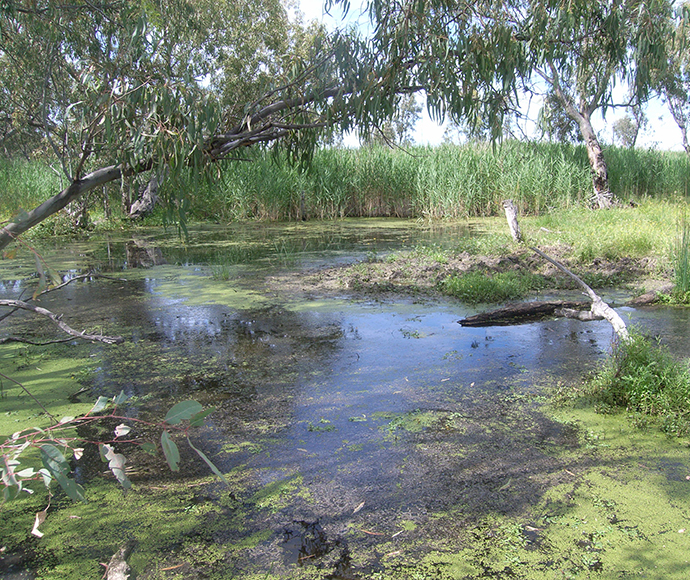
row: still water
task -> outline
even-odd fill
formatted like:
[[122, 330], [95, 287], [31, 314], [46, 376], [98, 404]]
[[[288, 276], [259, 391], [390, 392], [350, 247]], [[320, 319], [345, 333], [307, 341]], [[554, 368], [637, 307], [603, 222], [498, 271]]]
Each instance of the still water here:
[[[421, 244], [452, 248], [461, 236], [482, 234], [466, 224], [429, 226], [410, 221], [362, 220], [322, 224], [256, 225], [194, 228], [185, 242], [169, 231], [152, 230], [124, 239], [114, 235], [82, 242], [41, 243], [40, 251], [47, 262], [67, 278], [93, 270], [105, 276], [71, 284], [41, 299], [41, 306], [62, 314], [73, 328], [125, 336], [123, 346], [86, 345], [91, 363], [84, 369], [82, 402], [124, 391], [136, 401], [127, 412], [163, 415], [174, 402], [191, 398], [218, 409], [195, 441], [224, 473], [243, 470], [242, 491], [233, 492], [249, 515], [241, 527], [231, 526], [215, 534], [213, 542], [231, 547], [267, 529], [273, 532], [245, 550], [235, 550], [227, 564], [234, 574], [266, 571], [289, 577], [304, 558], [317, 560], [330, 578], [357, 578], [353, 570], [380, 570], [381, 554], [370, 549], [369, 527], [392, 535], [403, 523], [421, 538], [440, 533], [432, 523], [457, 505], [474, 518], [493, 510], [515, 514], [539, 497], [545, 487], [535, 484], [564, 468], [560, 460], [548, 452], [551, 446], [568, 445], [574, 434], [540, 414], [537, 403], [544, 386], [578, 381], [609, 350], [613, 334], [608, 323], [555, 320], [517, 326], [463, 328], [457, 321], [478, 310], [450, 299], [363, 299], [343, 291], [324, 293], [279, 288], [266, 282], [278, 274], [310, 275], [322, 268], [377, 258]], [[621, 307], [622, 316], [658, 335], [679, 355], [688, 356], [689, 311], [658, 308], [636, 309]], [[0, 261], [0, 294], [11, 299], [29, 295], [36, 283], [32, 260]], [[5, 321], [5, 331], [43, 337], [56, 335], [49, 324], [19, 314]], [[352, 528], [367, 530], [353, 538]]]

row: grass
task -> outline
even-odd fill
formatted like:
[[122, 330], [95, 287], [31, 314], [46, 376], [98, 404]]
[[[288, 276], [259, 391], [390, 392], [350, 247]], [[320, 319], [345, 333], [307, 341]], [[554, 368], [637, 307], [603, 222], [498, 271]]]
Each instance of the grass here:
[[608, 411], [623, 407], [629, 412], [638, 424], [657, 423], [664, 432], [681, 437], [690, 433], [690, 372], [687, 361], [676, 360], [664, 346], [634, 330], [629, 341], [619, 343], [611, 356], [606, 359], [602, 367], [589, 384], [588, 394], [593, 397], [601, 411]]
[[469, 304], [488, 303], [499, 303], [522, 298], [543, 286], [543, 281], [540, 277], [527, 272], [517, 272], [513, 271], [496, 273], [492, 275], [475, 271], [458, 276], [450, 276], [441, 283], [441, 290], [444, 294], [455, 297]]

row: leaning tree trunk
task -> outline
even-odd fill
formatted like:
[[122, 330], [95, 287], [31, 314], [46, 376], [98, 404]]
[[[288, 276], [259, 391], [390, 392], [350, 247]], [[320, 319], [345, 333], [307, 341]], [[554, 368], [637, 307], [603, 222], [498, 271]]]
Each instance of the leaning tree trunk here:
[[65, 189], [57, 195], [49, 199], [36, 208], [30, 211], [16, 222], [11, 222], [0, 229], [0, 251], [14, 241], [16, 237], [68, 205], [69, 203], [97, 187], [121, 177], [122, 173], [120, 165], [113, 165], [95, 171], [72, 183]]
[[602, 148], [592, 126], [588, 116], [580, 115], [578, 122], [586, 146], [592, 174], [593, 188], [592, 205], [602, 209], [611, 208], [614, 202], [614, 197], [609, 186], [608, 171]]

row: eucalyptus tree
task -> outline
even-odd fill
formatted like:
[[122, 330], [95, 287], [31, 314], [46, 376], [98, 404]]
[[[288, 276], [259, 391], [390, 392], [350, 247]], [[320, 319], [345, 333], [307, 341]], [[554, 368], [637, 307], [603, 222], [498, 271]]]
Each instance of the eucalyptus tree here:
[[[2, 0], [0, 14], [0, 99], [10, 123], [25, 134], [32, 134], [63, 175], [65, 188], [37, 207], [16, 217], [0, 231], [0, 250], [19, 235], [95, 188], [148, 170], [174, 178], [177, 172], [190, 169], [202, 173], [246, 146], [279, 141], [294, 159], [306, 159], [317, 140], [314, 130], [335, 123], [348, 130], [358, 117], [372, 124], [375, 116], [391, 110], [379, 107], [377, 99], [390, 88], [377, 68], [377, 59], [351, 34], [324, 35], [319, 29], [292, 35], [280, 0], [150, 0], [142, 3], [131, 0], [78, 1], [62, 4], [49, 0]], [[186, 192], [176, 191], [168, 206], [183, 212]], [[277, 15], [285, 25], [276, 25]]]
[[690, 141], [687, 134], [690, 129], [690, 47], [688, 43], [690, 39], [688, 27], [689, 16], [687, 4], [683, 4], [675, 19], [674, 35], [670, 37], [667, 42], [670, 54], [668, 69], [659, 77], [660, 90], [675, 121], [680, 130], [684, 150], [690, 156]]
[[[549, 94], [577, 125], [587, 148], [592, 171], [594, 205], [607, 208], [613, 202], [602, 148], [590, 121], [594, 111], [613, 106], [615, 84], [626, 83], [632, 88], [634, 100], [645, 100], [655, 72], [666, 65], [665, 39], [670, 32], [671, 0], [624, 0], [613, 2], [595, 2], [591, 0], [468, 0], [369, 0], [367, 7], [373, 26], [372, 42], [376, 50], [388, 57], [390, 66], [390, 82], [399, 82], [426, 92], [431, 117], [443, 119], [446, 114], [457, 120], [464, 118], [489, 125], [495, 138], [500, 135], [504, 116], [516, 108], [521, 88]], [[349, 7], [348, 0], [328, 0], [327, 4], [339, 3]]]

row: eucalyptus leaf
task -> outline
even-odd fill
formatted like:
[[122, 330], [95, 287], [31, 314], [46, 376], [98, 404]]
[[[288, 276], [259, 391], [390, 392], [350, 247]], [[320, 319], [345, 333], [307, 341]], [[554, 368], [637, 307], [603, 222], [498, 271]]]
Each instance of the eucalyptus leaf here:
[[190, 446], [202, 459], [210, 468], [214, 474], [218, 476], [222, 480], [226, 487], [230, 487], [229, 483], [225, 477], [222, 473], [210, 460], [202, 451], [194, 446], [188, 436], [187, 441]]
[[161, 444], [167, 462], [171, 470], [175, 472], [179, 471], [179, 466], [180, 456], [178, 447], [170, 437], [168, 431], [163, 431], [161, 438]]
[[127, 435], [131, 430], [131, 427], [125, 424], [121, 424], [116, 427], [114, 431], [115, 435], [116, 438]]
[[178, 403], [171, 408], [166, 415], [165, 422], [171, 425], [179, 424], [181, 421], [189, 419], [203, 410], [202, 405], [196, 401], [192, 400], [189, 400]]
[[191, 426], [198, 427], [204, 424], [204, 419], [209, 415], [215, 411], [215, 407], [212, 407], [206, 410], [198, 412], [191, 417], [189, 421]]
[[124, 393], [123, 389], [118, 395], [113, 398], [113, 404], [116, 406], [120, 405], [126, 401], [129, 397], [129, 396]]
[[140, 449], [145, 452], [150, 454], [154, 454], [157, 452], [157, 448], [155, 444], [150, 442], [146, 442], [140, 445]]
[[110, 401], [107, 397], [99, 396], [93, 408], [90, 410], [88, 414], [92, 414], [97, 413], [103, 410], [107, 406]]

